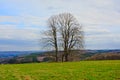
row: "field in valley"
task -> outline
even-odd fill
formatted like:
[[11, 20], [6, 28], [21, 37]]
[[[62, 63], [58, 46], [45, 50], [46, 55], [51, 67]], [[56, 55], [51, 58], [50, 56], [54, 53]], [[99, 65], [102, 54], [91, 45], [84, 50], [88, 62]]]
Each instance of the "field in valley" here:
[[120, 80], [120, 60], [107, 60], [105, 61], [88, 61], [72, 62], [56, 63], [38, 63], [22, 64], [14, 64], [0, 65], [0, 80]]

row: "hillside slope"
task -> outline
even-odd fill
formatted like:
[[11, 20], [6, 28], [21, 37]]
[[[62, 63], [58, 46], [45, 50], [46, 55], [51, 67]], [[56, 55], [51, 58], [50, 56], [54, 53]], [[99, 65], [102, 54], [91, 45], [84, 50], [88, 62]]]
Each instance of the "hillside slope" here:
[[0, 80], [120, 80], [120, 60], [110, 60], [106, 61], [89, 61], [73, 62], [56, 63], [40, 63], [24, 64], [15, 64], [9, 65], [11, 64], [4, 65], [0, 65]]

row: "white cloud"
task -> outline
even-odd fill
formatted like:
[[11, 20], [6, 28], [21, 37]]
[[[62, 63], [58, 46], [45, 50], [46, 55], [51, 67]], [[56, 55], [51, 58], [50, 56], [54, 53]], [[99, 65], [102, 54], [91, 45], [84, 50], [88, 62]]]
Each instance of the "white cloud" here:
[[[110, 25], [116, 24], [120, 25], [120, 16], [119, 12], [115, 11], [117, 10], [112, 9], [117, 6], [114, 0], [99, 0], [101, 1], [95, 0], [85, 0], [87, 1], [79, 0], [73, 0], [69, 1], [61, 0], [55, 0], [51, 1], [47, 0], [43, 1], [39, 0], [41, 1], [35, 0], [36, 1], [32, 0], [31, 1], [25, 0], [27, 1], [22, 0], [18, 1], [12, 0], [10, 3], [12, 4], [11, 2], [13, 2], [17, 5], [16, 6], [18, 5], [18, 8], [22, 8], [23, 10], [19, 15], [19, 19], [22, 19], [19, 21], [23, 21], [25, 24], [29, 25], [27, 24], [31, 25], [29, 24], [38, 25], [46, 25], [46, 22], [47, 18], [51, 16], [52, 15], [59, 13], [66, 12], [70, 12], [74, 14], [77, 18], [79, 21], [80, 22], [84, 24], [95, 24], [93, 23], [100, 24], [112, 24]], [[25, 13], [24, 14], [24, 7], [26, 7], [27, 8]], [[27, 3], [27, 5], [22, 5], [23, 4], [24, 4]], [[102, 9], [101, 7], [99, 8], [98, 6], [102, 6]], [[21, 4], [22, 6], [20, 6]], [[26, 13], [27, 12], [29, 13]]]
[[13, 39], [26, 40], [36, 40], [40, 38], [40, 33], [39, 35], [40, 31], [36, 29], [17, 29], [17, 26], [15, 25], [0, 25], [0, 38], [3, 39]]
[[107, 29], [102, 27], [96, 26], [83, 26], [84, 28], [85, 33], [100, 33], [103, 34], [101, 33], [107, 34], [105, 33], [109, 33], [111, 32]]
[[[27, 26], [28, 27], [28, 26], [31, 27], [33, 24], [34, 26], [46, 26], [45, 23], [46, 22], [47, 18], [39, 17], [38, 16], [32, 16], [32, 15], [19, 15], [19, 16], [0, 16], [0, 23], [1, 23], [3, 22], [7, 24], [7, 22], [11, 22], [11, 23], [18, 24], [18, 25], [23, 24], [21, 27], [25, 26], [25, 27]], [[8, 24], [10, 24], [8, 23]]]
[[36, 45], [37, 46], [31, 46], [33, 45], [29, 46], [31, 45], [27, 46], [28, 45], [24, 46], [26, 45], [21, 46], [15, 45], [0, 45], [0, 51], [25, 51], [30, 50], [31, 51], [36, 50], [40, 50], [41, 49], [40, 46]]
[[4, 22], [8, 22], [15, 23], [15, 24], [19, 23], [19, 17], [15, 16], [0, 16], [0, 23]]

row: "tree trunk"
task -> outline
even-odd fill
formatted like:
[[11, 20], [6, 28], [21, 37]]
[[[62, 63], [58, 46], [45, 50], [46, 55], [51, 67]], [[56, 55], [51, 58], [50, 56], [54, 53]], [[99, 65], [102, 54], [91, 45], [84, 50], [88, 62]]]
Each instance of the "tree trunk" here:
[[65, 62], [68, 62], [68, 54], [69, 53], [65, 54]]
[[58, 62], [58, 48], [56, 46], [56, 55], [55, 53], [56, 58], [56, 62]]
[[62, 61], [63, 63], [64, 56], [63, 54], [62, 57]]
[[58, 57], [56, 52], [56, 62], [58, 62]]
[[57, 37], [56, 32], [56, 28], [53, 35], [54, 35], [55, 44], [54, 42], [55, 46], [56, 56], [56, 62], [58, 62], [58, 48], [57, 39], [56, 35]]

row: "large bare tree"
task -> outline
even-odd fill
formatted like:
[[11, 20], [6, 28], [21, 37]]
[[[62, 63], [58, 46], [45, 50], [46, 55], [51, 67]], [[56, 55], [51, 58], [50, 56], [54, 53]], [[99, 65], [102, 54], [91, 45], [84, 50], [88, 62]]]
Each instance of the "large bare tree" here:
[[59, 28], [59, 32], [61, 36], [61, 42], [64, 52], [63, 57], [61, 58], [65, 57], [65, 61], [68, 61], [68, 56], [71, 52], [71, 50], [77, 49], [81, 50], [79, 49], [83, 49], [83, 42], [84, 44], [83, 40], [84, 36], [83, 38], [83, 33], [82, 26], [81, 26], [73, 15], [69, 13], [61, 13], [63, 14], [59, 14], [57, 18], [57, 27]]

